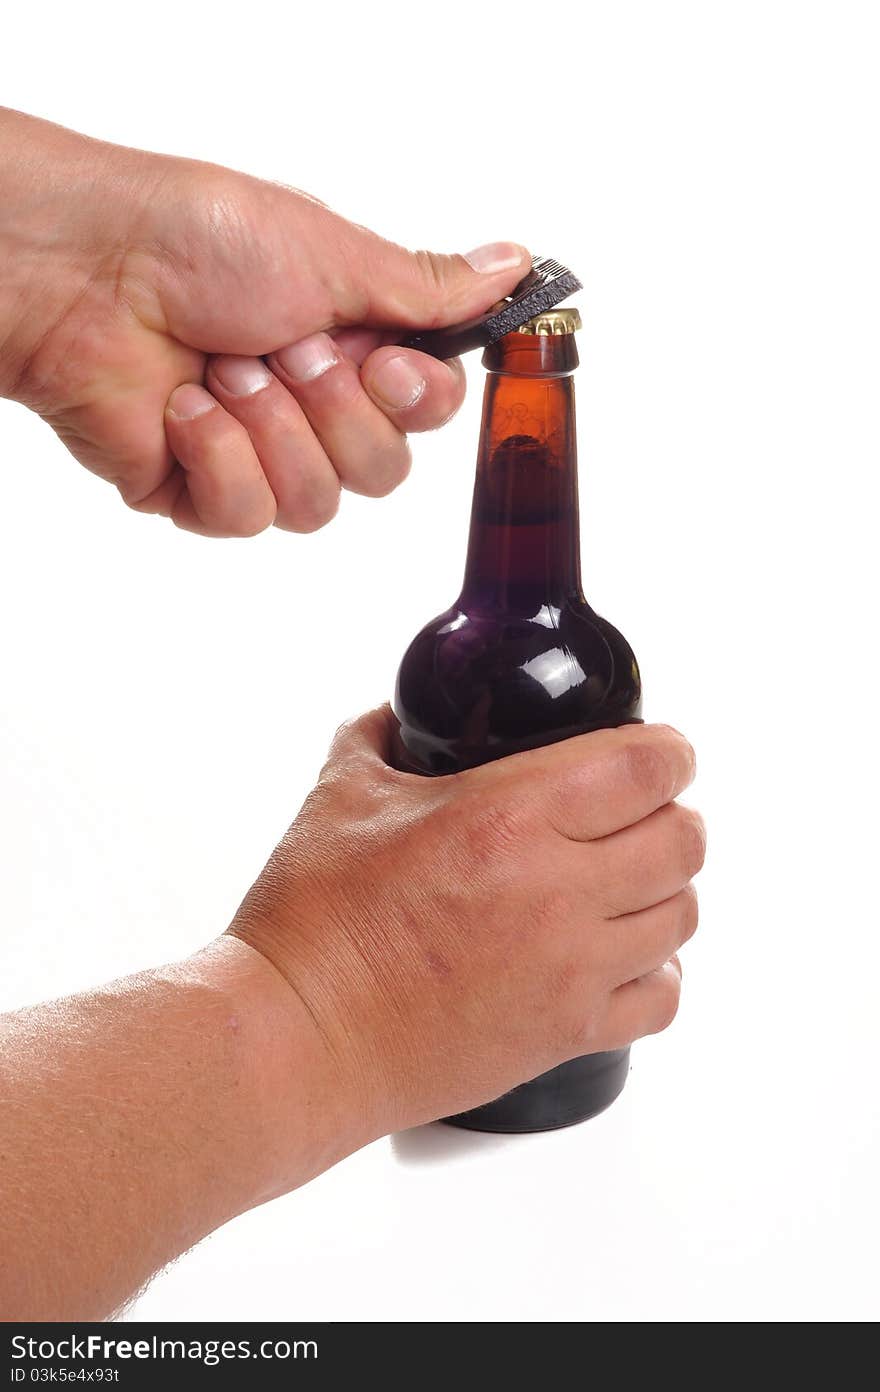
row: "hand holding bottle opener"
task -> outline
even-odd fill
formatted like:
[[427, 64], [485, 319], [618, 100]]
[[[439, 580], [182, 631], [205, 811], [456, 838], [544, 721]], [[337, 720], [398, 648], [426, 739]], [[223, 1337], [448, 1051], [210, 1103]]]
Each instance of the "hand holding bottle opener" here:
[[448, 359], [477, 348], [484, 347], [520, 327], [535, 316], [545, 312], [582, 288], [582, 284], [568, 268], [554, 260], [535, 257], [531, 270], [516, 286], [509, 297], [499, 302], [483, 315], [465, 323], [417, 333], [406, 337], [402, 346], [415, 349], [440, 359]]

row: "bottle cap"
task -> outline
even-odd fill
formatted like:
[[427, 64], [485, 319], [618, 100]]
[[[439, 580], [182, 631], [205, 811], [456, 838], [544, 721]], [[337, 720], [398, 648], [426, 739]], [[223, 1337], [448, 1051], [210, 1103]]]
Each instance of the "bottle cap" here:
[[533, 335], [570, 335], [582, 327], [581, 317], [576, 307], [567, 307], [546, 311], [533, 317], [519, 327], [517, 333]]

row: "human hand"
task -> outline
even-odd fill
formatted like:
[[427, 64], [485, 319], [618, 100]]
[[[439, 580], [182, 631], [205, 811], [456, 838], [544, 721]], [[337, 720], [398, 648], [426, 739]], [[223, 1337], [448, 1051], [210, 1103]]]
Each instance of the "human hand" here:
[[504, 296], [529, 268], [528, 252], [513, 243], [495, 243], [465, 257], [409, 252], [340, 217], [308, 195], [221, 168], [107, 145], [13, 112], [0, 112], [0, 252], [10, 273], [0, 288], [0, 392], [39, 411], [81, 463], [115, 485], [131, 508], [169, 515], [179, 526], [210, 536], [251, 535], [270, 525], [308, 533], [333, 518], [341, 486], [372, 497], [387, 494], [410, 469], [406, 432], [434, 429], [451, 416], [464, 398], [464, 375], [459, 361], [444, 363], [394, 345], [401, 331], [467, 320]]
[[239, 910], [230, 931], [271, 960], [315, 1025], [335, 1071], [334, 1094], [345, 1096], [360, 1128], [359, 1140], [472, 1108], [572, 1057], [618, 1048], [668, 1025], [677, 1010], [681, 978], [676, 952], [697, 928], [697, 905], [690, 882], [703, 863], [705, 836], [700, 816], [672, 801], [694, 777], [693, 751], [681, 735], [665, 726], [635, 725], [587, 734], [447, 777], [428, 779], [396, 772], [386, 762], [392, 715], [386, 706], [341, 729], [313, 793]]
[[395, 772], [385, 762], [393, 717], [386, 706], [342, 729], [318, 785], [224, 935], [196, 955], [70, 998], [0, 1017], [0, 1253], [0, 1308], [15, 1320], [108, 1319], [158, 1270], [235, 1215], [300, 1185], [378, 1135], [473, 1107], [570, 1057], [620, 1046], [667, 1025], [676, 1011], [680, 981], [675, 951], [695, 931], [697, 906], [689, 882], [702, 863], [704, 836], [698, 816], [671, 801], [693, 775], [693, 753], [683, 737], [666, 727], [634, 725], [587, 735], [434, 780]]

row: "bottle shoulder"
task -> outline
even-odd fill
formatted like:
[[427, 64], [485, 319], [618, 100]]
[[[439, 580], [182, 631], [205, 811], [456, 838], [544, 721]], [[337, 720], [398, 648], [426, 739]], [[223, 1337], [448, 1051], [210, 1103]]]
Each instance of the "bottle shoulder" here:
[[400, 668], [394, 705], [401, 723], [453, 741], [465, 737], [475, 745], [516, 748], [568, 733], [622, 723], [639, 717], [641, 688], [637, 664], [629, 643], [615, 627], [592, 611], [585, 601], [570, 601], [560, 606], [544, 605], [533, 615], [473, 612], [455, 605], [425, 626], [409, 646]]
[[495, 670], [517, 669], [531, 658], [563, 649], [585, 664], [584, 675], [588, 669], [596, 674], [622, 662], [628, 666], [635, 660], [629, 643], [611, 623], [593, 611], [585, 601], [560, 606], [545, 604], [534, 614], [506, 613], [479, 613], [455, 605], [426, 624], [411, 642], [404, 656], [402, 667], [421, 661], [430, 650], [434, 672], [438, 674], [448, 666], [458, 671], [463, 664], [490, 663]]

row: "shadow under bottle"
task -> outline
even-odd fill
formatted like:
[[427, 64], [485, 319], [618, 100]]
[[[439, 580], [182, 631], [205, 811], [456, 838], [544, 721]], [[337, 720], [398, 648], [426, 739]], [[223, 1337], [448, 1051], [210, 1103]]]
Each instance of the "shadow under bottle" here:
[[[486, 349], [487, 379], [464, 585], [456, 604], [418, 633], [401, 662], [394, 701], [397, 724], [392, 759], [400, 769], [431, 776], [447, 774], [582, 733], [639, 720], [641, 704], [640, 674], [631, 648], [619, 632], [588, 606], [581, 585], [573, 372], [578, 362], [573, 329], [578, 323], [576, 311], [556, 309]], [[595, 1115], [611, 1103], [624, 1086], [628, 1070], [629, 1049], [573, 1059], [522, 1085], [497, 1100], [447, 1120], [458, 1126], [497, 1132], [525, 1132], [562, 1127]]]

